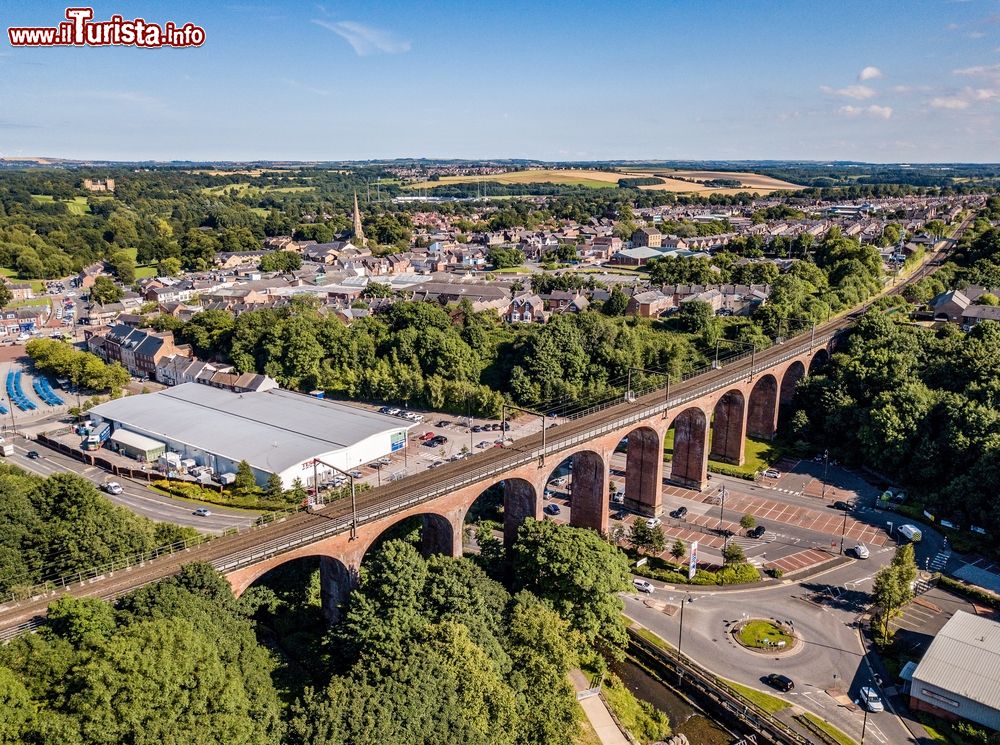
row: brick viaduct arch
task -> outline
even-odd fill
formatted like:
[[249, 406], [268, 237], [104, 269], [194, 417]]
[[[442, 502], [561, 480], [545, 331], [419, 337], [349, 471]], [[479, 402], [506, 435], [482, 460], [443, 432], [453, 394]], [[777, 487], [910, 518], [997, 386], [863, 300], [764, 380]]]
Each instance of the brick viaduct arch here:
[[572, 525], [607, 532], [609, 516], [609, 472], [612, 455], [627, 436], [625, 506], [642, 514], [657, 515], [662, 510], [663, 450], [669, 428], [674, 428], [674, 451], [667, 480], [690, 488], [703, 489], [707, 482], [707, 462], [710, 457], [737, 465], [743, 462], [746, 435], [773, 438], [781, 405], [789, 403], [798, 381], [830, 359], [826, 348], [815, 352], [805, 352], [768, 370], [658, 413], [547, 455], [544, 463], [537, 460], [414, 506], [358, 526], [355, 541], [346, 531], [232, 571], [226, 574], [237, 596], [274, 567], [302, 557], [319, 556], [324, 609], [328, 617], [334, 620], [351, 587], [355, 585], [364, 555], [383, 533], [401, 521], [420, 516], [423, 521], [421, 547], [423, 552], [461, 556], [465, 517], [475, 500], [488, 488], [503, 485], [504, 545], [512, 545], [521, 524], [528, 518], [542, 519], [542, 494], [557, 464], [571, 457], [573, 465]]

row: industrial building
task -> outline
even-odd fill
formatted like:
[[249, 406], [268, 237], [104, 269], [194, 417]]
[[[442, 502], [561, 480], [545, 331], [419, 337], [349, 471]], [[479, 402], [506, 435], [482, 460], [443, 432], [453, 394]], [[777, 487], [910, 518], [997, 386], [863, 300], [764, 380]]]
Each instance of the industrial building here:
[[[414, 422], [337, 402], [278, 389], [241, 393], [191, 382], [154, 393], [129, 396], [96, 406], [88, 412], [99, 430], [104, 422], [113, 427], [105, 447], [148, 462], [156, 458], [191, 461], [217, 475], [235, 472], [240, 461], [247, 460], [262, 485], [272, 472], [289, 488], [297, 478], [307, 485], [313, 483], [313, 460], [317, 458], [347, 471], [406, 447], [407, 432]], [[317, 474], [321, 480], [334, 476], [333, 470], [319, 464]]]
[[910, 700], [912, 709], [927, 712], [950, 720], [963, 719], [1000, 731], [1000, 623], [958, 610], [937, 634], [916, 668], [911, 671], [904, 671], [903, 677], [910, 676]]

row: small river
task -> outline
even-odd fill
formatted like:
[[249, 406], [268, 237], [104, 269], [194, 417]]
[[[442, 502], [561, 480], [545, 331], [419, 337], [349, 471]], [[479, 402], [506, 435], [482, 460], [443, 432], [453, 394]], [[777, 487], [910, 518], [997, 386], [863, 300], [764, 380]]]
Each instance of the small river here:
[[676, 734], [684, 734], [692, 745], [730, 745], [736, 738], [701, 712], [627, 658], [624, 662], [611, 664], [611, 669], [639, 699], [649, 703], [669, 715], [672, 731]]

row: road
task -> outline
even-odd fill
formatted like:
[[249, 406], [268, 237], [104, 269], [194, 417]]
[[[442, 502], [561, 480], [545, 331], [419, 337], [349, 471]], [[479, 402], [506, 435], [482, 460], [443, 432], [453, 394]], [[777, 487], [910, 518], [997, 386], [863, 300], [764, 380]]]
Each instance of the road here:
[[[257, 517], [257, 513], [228, 509], [206, 504], [212, 514], [206, 517], [194, 516], [193, 512], [201, 503], [182, 500], [163, 495], [133, 481], [115, 477], [125, 490], [121, 495], [103, 494], [111, 501], [127, 508], [137, 514], [159, 522], [169, 522], [194, 528], [204, 533], [219, 534], [234, 528], [246, 528], [253, 524]], [[15, 442], [16, 455], [6, 460], [30, 472], [42, 476], [65, 472], [75, 473], [99, 485], [110, 477], [102, 470], [51, 450], [20, 439]], [[38, 452], [40, 457], [36, 460], [27, 458], [26, 453], [31, 450]]]
[[[714, 592], [693, 586], [680, 591], [659, 586], [652, 596], [626, 595], [625, 615], [677, 646], [681, 615], [675, 611], [682, 598], [693, 598], [685, 607], [682, 651], [697, 663], [721, 677], [770, 693], [823, 717], [860, 742], [864, 713], [853, 704], [861, 687], [874, 684], [855, 623], [866, 601], [875, 570], [892, 560], [892, 546], [873, 552], [869, 561], [854, 561], [801, 584], [788, 584], [742, 591]], [[745, 618], [759, 618], [791, 621], [802, 644], [782, 655], [751, 652], [732, 641], [728, 626]], [[885, 745], [910, 741], [909, 732], [892, 711], [868, 714], [866, 741]], [[772, 672], [788, 675], [795, 683], [795, 690], [786, 694], [767, 688], [762, 679]], [[815, 603], [806, 598], [828, 586], [839, 588], [844, 600]], [[673, 612], [669, 615], [658, 607], [649, 607], [650, 601], [665, 601]]]

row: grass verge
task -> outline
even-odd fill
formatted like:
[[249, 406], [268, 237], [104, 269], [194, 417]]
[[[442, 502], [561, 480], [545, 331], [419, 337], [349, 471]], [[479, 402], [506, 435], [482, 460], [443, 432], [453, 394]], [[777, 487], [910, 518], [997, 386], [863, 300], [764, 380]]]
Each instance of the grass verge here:
[[784, 700], [753, 688], [724, 679], [719, 679], [722, 683], [769, 714], [773, 714], [783, 710], [789, 708], [790, 704]]
[[826, 735], [833, 741], [841, 745], [857, 745], [857, 742], [839, 729], [825, 721], [808, 711], [805, 711], [800, 715], [795, 716], [800, 721], [805, 720]]
[[782, 628], [770, 621], [758, 619], [749, 621], [740, 628], [738, 635], [740, 642], [748, 647], [759, 648], [769, 648], [774, 646], [779, 642], [783, 641], [789, 647], [795, 639]]

